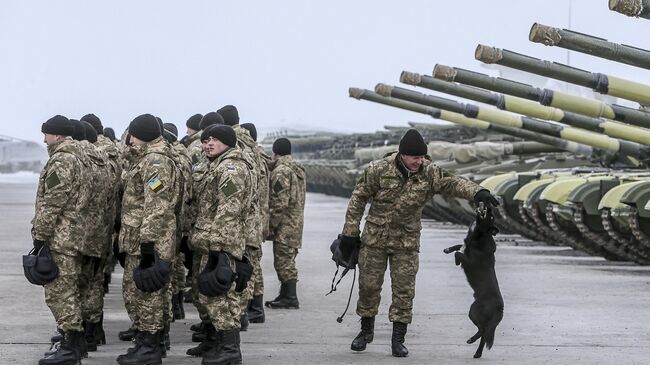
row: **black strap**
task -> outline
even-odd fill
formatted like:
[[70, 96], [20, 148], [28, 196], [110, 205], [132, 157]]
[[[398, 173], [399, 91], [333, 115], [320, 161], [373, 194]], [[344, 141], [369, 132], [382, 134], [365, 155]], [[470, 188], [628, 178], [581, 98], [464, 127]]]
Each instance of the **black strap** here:
[[[336, 318], [338, 323], [342, 323], [343, 319], [347, 312], [350, 304], [354, 286], [356, 281], [356, 267], [355, 267], [353, 275], [353, 282], [351, 287], [350, 290], [348, 301], [345, 309], [343, 313], [340, 317]], [[346, 269], [346, 270], [343, 275], [345, 275], [349, 269]]]
[[336, 277], [337, 275], [339, 270], [339, 266], [338, 264], [334, 275], [334, 276], [332, 280], [331, 288], [330, 292], [327, 293], [326, 296], [330, 294], [335, 291], [336, 291], [338, 285], [346, 274], [347, 274], [350, 269], [346, 268], [342, 273], [339, 279], [336, 282]]

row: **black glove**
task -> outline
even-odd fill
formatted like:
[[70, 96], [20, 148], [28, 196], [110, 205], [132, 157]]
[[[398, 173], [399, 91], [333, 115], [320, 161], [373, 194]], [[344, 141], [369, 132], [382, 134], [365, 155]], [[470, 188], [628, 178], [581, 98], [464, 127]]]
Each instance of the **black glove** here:
[[155, 251], [153, 242], [145, 242], [140, 245], [141, 257], [139, 267], [143, 269], [146, 268], [151, 267], [155, 260], [155, 256], [154, 255]]
[[477, 205], [481, 202], [483, 202], [486, 206], [487, 207], [495, 207], [500, 205], [497, 199], [486, 189], [482, 189], [475, 194], [474, 198], [473, 198], [476, 205]]
[[35, 252], [41, 251], [40, 250], [46, 243], [46, 241], [35, 239], [33, 241], [33, 245]]
[[353, 269], [357, 266], [361, 242], [360, 237], [353, 237], [340, 234], [335, 241], [331, 244], [330, 249], [333, 255], [332, 258], [336, 263], [337, 265], [342, 266], [348, 269]]

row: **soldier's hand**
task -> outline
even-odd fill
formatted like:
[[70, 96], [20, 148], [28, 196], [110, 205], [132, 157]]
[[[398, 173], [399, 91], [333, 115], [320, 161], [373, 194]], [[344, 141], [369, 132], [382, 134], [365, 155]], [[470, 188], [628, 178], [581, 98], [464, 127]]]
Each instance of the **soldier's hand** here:
[[33, 241], [33, 246], [35, 250], [36, 251], [38, 252], [46, 243], [46, 241], [35, 239]]
[[140, 261], [140, 268], [146, 268], [151, 267], [155, 260], [154, 251], [155, 253], [154, 246], [154, 242], [145, 242], [140, 245], [141, 256]]
[[486, 206], [491, 207], [489, 206], [494, 207], [499, 206], [499, 201], [491, 194], [489, 190], [485, 189], [482, 189], [476, 193], [474, 197], [474, 201], [477, 205], [481, 202], [483, 202]]
[[344, 246], [355, 246], [359, 244], [360, 240], [360, 238], [358, 237], [354, 237], [343, 235], [341, 235], [341, 245]]

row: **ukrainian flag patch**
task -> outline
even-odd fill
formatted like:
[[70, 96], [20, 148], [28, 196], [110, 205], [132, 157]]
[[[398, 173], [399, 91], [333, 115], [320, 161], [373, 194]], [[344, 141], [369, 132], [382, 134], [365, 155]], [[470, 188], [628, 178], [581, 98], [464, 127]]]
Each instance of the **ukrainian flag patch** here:
[[161, 163], [158, 161], [153, 161], [155, 162], [151, 162], [150, 166], [160, 166]]
[[148, 188], [155, 192], [156, 192], [163, 188], [163, 185], [161, 180], [157, 177], [154, 177], [148, 184]]

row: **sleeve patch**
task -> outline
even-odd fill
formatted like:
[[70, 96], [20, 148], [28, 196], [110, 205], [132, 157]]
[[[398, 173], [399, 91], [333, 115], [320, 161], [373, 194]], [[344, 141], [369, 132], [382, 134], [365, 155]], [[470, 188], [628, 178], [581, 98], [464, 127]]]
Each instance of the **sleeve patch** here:
[[161, 180], [157, 177], [155, 177], [149, 182], [147, 186], [154, 192], [158, 192], [159, 191], [163, 188], [163, 184]]
[[284, 189], [284, 188], [278, 179], [274, 184], [273, 187], [273, 191], [276, 193], [278, 193]]
[[53, 172], [44, 180], [48, 189], [51, 189], [59, 185], [61, 182], [56, 172], [57, 171]]
[[156, 167], [160, 166], [161, 162], [160, 164], [160, 161], [153, 161], [155, 162], [151, 162], [150, 165], [150, 166], [154, 166]]
[[225, 196], [229, 197], [234, 194], [238, 191], [237, 187], [234, 182], [230, 179], [228, 179], [221, 187], [220, 189]]
[[234, 166], [228, 166], [227, 169], [227, 171], [235, 171], [238, 169]]

